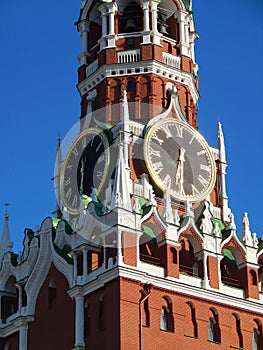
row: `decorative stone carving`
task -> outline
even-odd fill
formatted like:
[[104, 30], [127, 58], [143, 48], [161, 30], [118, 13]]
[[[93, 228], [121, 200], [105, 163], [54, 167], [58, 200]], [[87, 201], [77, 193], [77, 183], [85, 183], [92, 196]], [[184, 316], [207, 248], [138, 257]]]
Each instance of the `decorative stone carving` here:
[[242, 225], [242, 241], [246, 244], [244, 245], [252, 246], [252, 237], [250, 229], [249, 219], [248, 218], [248, 214], [245, 212], [243, 216]]
[[212, 215], [212, 214], [209, 207], [209, 202], [207, 201], [205, 201], [204, 204], [203, 219], [202, 217], [200, 228], [203, 231], [201, 232], [207, 233], [209, 234], [213, 232]]

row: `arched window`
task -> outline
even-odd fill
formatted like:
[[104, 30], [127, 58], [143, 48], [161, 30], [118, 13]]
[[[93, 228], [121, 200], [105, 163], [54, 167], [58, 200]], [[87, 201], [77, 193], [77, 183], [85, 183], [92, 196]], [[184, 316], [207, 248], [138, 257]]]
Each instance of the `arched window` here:
[[91, 335], [91, 324], [90, 311], [90, 307], [88, 302], [85, 302], [84, 307], [84, 333], [85, 337], [87, 337]]
[[1, 301], [1, 306], [0, 311], [1, 309], [1, 314], [2, 322], [5, 323], [7, 318], [12, 315], [16, 313], [18, 309], [18, 294], [19, 296], [18, 290], [16, 286], [16, 280], [14, 276], [10, 276], [7, 281], [4, 288], [4, 296], [2, 296]]
[[229, 285], [233, 287], [241, 288], [239, 277], [239, 271], [237, 265], [237, 261], [235, 256], [232, 251], [232, 250], [224, 248], [223, 253], [224, 257], [221, 261], [220, 265], [222, 282], [227, 285]]
[[253, 330], [252, 341], [252, 350], [261, 350], [263, 346], [263, 340], [262, 325], [261, 321], [257, 319], [254, 319], [254, 324], [255, 326]]
[[57, 289], [56, 282], [53, 278], [52, 280], [50, 280], [48, 287], [48, 307], [51, 308], [55, 301], [57, 296]]
[[136, 1], [132, 1], [125, 7], [122, 13], [119, 18], [119, 33], [128, 33], [137, 32], [142, 30], [142, 24], [143, 14], [142, 10], [140, 6]]
[[151, 293], [151, 285], [147, 284], [146, 284], [142, 287], [144, 288], [140, 290], [141, 295], [140, 302], [140, 322], [142, 326], [146, 327], [150, 327], [150, 318], [149, 301], [149, 297]]
[[256, 271], [252, 270], [251, 269], [249, 273], [250, 275], [250, 281], [251, 285], [257, 286], [258, 282], [257, 279], [257, 275]]
[[239, 315], [235, 313], [233, 313], [233, 315], [235, 319], [236, 328], [236, 332], [238, 339], [238, 346], [239, 348], [243, 348], [243, 335], [242, 335], [240, 319]]
[[183, 238], [180, 243], [181, 243], [181, 249], [179, 252], [179, 267], [180, 273], [202, 277], [203, 272], [201, 267], [202, 265], [202, 260], [198, 261], [198, 260], [195, 255], [193, 246], [189, 239], [188, 240], [185, 236]]
[[173, 306], [171, 298], [169, 296], [165, 296], [162, 298], [166, 301], [166, 305], [162, 307], [160, 318], [160, 329], [166, 331], [170, 332], [174, 332], [174, 323], [173, 310]]
[[189, 322], [187, 322], [187, 334], [185, 335], [191, 336], [197, 338], [198, 336], [198, 330], [196, 318], [196, 310], [194, 304], [191, 302], [186, 302], [190, 309], [190, 317], [191, 327]]
[[208, 340], [213, 342], [220, 343], [221, 343], [221, 333], [219, 325], [219, 319], [217, 310], [214, 308], [210, 308], [210, 315], [208, 327]]
[[160, 320], [160, 329], [166, 331], [168, 331], [168, 315], [167, 308], [163, 306], [161, 311]]

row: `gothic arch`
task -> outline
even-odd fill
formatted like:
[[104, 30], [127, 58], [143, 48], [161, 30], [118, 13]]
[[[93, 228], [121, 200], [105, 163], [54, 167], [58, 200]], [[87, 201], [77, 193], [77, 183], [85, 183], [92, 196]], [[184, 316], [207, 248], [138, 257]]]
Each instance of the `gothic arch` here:
[[92, 35], [89, 35], [88, 46], [89, 44], [89, 50], [94, 46], [97, 44], [99, 38], [101, 37], [102, 33], [102, 25], [101, 14], [99, 10], [98, 12], [98, 8], [100, 5], [100, 3], [96, 3], [89, 12], [87, 18], [90, 24], [90, 28], [89, 33], [92, 33]]
[[140, 4], [141, 3], [137, 0], [131, 0], [127, 1], [118, 1], [117, 3], [119, 4], [118, 8], [119, 12], [118, 23], [118, 33], [124, 33], [137, 32], [142, 30], [143, 28], [142, 22], [143, 18], [143, 13]]

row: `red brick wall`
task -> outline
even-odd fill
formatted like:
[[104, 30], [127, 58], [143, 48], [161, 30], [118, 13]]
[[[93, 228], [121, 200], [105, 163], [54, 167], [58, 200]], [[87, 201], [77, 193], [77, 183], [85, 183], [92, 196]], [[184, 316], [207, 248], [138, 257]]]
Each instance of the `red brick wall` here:
[[[75, 327], [74, 318], [74, 312], [75, 308], [74, 303], [67, 294], [66, 292], [69, 288], [66, 278], [52, 265], [47, 277], [40, 291], [37, 301], [35, 317], [33, 322], [29, 323], [28, 338], [28, 350], [64, 350], [73, 348], [74, 344], [74, 331]], [[56, 284], [56, 297], [49, 307], [49, 284], [51, 280], [54, 280]]]
[[17, 350], [19, 347], [19, 332], [17, 332], [3, 339], [0, 338], [0, 350], [4, 350], [6, 344], [10, 345], [9, 346], [8, 350]]
[[[203, 300], [197, 297], [190, 297], [162, 289], [157, 288], [153, 288], [152, 293], [149, 298], [150, 322], [150, 326], [142, 328], [142, 350], [162, 349], [166, 350], [197, 349], [207, 350], [218, 349], [218, 344], [208, 341], [208, 330], [209, 318], [213, 312], [209, 311], [211, 307], [215, 308], [218, 313], [218, 317], [221, 334], [221, 349], [228, 349], [232, 346], [239, 346], [238, 337], [236, 330], [236, 320], [233, 314], [234, 312], [241, 318], [241, 329], [244, 349], [251, 349], [253, 329], [255, 326], [253, 321], [256, 316], [263, 322], [263, 317], [254, 313]], [[125, 279], [121, 279], [120, 293], [121, 329], [121, 350], [133, 350], [139, 348], [139, 301], [141, 297], [140, 289], [144, 288], [141, 284]], [[162, 307], [168, 305], [163, 296], [168, 296], [172, 302], [172, 306], [174, 322], [174, 332], [169, 332], [160, 330], [160, 315]], [[194, 330], [190, 308], [187, 302], [191, 302], [195, 310], [197, 329], [197, 338], [194, 338]]]
[[[89, 311], [90, 315], [90, 335], [85, 337], [86, 349], [89, 350], [116, 350], [120, 349], [119, 341], [120, 335], [120, 310], [119, 306], [120, 302], [119, 280], [117, 279], [106, 284], [104, 288], [101, 288], [90, 294], [85, 297], [85, 303], [89, 303], [90, 307]], [[103, 314], [100, 316], [99, 302], [102, 297], [104, 298], [104, 307]], [[101, 316], [101, 324], [104, 326], [100, 330], [100, 318]], [[70, 350], [69, 346], [67, 348], [66, 349]]]

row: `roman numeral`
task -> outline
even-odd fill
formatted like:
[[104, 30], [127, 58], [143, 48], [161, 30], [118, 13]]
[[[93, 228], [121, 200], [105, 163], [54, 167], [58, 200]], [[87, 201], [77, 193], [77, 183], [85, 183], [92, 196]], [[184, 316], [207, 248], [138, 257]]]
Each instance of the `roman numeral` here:
[[204, 165], [205, 164], [200, 164], [200, 169], [203, 170], [210, 172], [210, 166]]
[[203, 176], [199, 174], [198, 179], [201, 184], [205, 187], [209, 184], [209, 181], [203, 177]]
[[101, 182], [103, 176], [103, 172], [102, 171], [98, 171], [97, 169], [96, 176]]
[[191, 184], [192, 190], [192, 196], [195, 196], [200, 194], [200, 193], [193, 184]]
[[97, 147], [96, 150], [96, 152], [98, 152], [102, 144], [102, 140]]
[[83, 137], [81, 140], [82, 149], [85, 149], [87, 145], [87, 141], [86, 137]]
[[192, 143], [195, 138], [195, 135], [192, 135], [192, 137], [189, 142], [189, 144], [193, 144]]
[[72, 205], [73, 207], [77, 207], [78, 202], [78, 198], [77, 195], [74, 195], [73, 202], [72, 200]]
[[203, 150], [200, 150], [199, 152], [195, 153], [199, 156], [206, 154], [206, 152], [203, 148]]
[[67, 191], [65, 195], [65, 196], [68, 202], [69, 200], [70, 202], [70, 199], [72, 195], [72, 188], [70, 187]]
[[157, 173], [155, 174], [159, 174], [163, 169], [163, 165], [161, 161], [157, 162], [152, 164], [153, 170]]
[[72, 151], [72, 152], [75, 156], [76, 157], [77, 157], [79, 153], [77, 148], [75, 147]]
[[66, 169], [67, 169], [71, 170], [73, 166], [73, 164], [68, 164], [70, 165], [67, 165]]
[[65, 187], [70, 185], [71, 181], [71, 180], [69, 177], [66, 181], [65, 179], [64, 185]]
[[169, 189], [171, 182], [171, 176], [168, 174], [167, 174], [163, 181], [163, 183], [167, 186], [168, 186]]
[[171, 133], [168, 125], [166, 124], [165, 124], [160, 127], [161, 131], [162, 129], [166, 135], [166, 138], [172, 138], [172, 134]]
[[98, 158], [98, 162], [99, 164], [105, 160], [105, 155], [104, 154], [102, 155]]
[[149, 150], [149, 155], [151, 156], [154, 155], [152, 156], [160, 157], [160, 151], [158, 151], [154, 150], [151, 146]]
[[183, 126], [175, 124], [177, 133], [177, 137], [182, 138], [183, 138]]
[[156, 140], [160, 145], [162, 145], [164, 141], [159, 138], [156, 133], [155, 131], [152, 135], [152, 139]]

